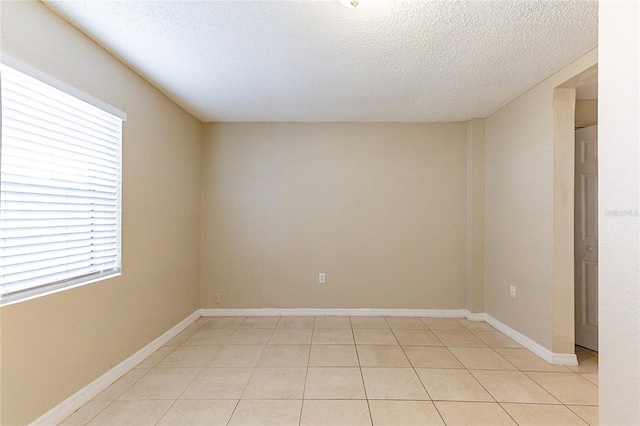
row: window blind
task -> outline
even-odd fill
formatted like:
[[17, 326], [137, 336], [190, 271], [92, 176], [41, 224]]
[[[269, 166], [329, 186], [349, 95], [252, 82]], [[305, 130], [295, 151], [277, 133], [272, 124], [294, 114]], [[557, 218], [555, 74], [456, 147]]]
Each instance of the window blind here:
[[119, 273], [121, 264], [121, 151], [122, 119], [5, 65], [0, 64], [1, 108], [0, 181], [0, 305], [42, 293]]

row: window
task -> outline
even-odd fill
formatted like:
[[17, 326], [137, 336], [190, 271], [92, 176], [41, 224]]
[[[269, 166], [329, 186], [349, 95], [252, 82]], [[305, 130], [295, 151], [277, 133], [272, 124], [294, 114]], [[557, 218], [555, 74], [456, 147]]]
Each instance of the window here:
[[110, 111], [94, 106], [101, 103], [3, 54], [0, 69], [1, 107], [0, 176], [0, 304], [6, 304], [63, 288], [91, 282], [119, 274], [121, 266], [121, 142], [123, 114], [111, 106]]

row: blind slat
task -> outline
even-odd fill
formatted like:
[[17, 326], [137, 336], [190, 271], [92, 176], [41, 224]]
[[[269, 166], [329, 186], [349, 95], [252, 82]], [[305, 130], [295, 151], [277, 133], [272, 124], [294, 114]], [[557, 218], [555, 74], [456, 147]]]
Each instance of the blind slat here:
[[35, 254], [49, 252], [67, 248], [83, 247], [89, 245], [99, 246], [100, 245], [112, 245], [115, 241], [115, 237], [103, 238], [91, 238], [77, 239], [64, 241], [42, 242], [25, 246], [25, 245], [10, 247], [5, 247], [3, 255], [6, 259], [10, 259], [14, 256], [19, 256], [29, 254]]
[[5, 226], [0, 227], [2, 231], [4, 239], [14, 239], [28, 237], [51, 235], [58, 235], [79, 233], [102, 232], [115, 232], [117, 229], [117, 224], [103, 225], [79, 225], [53, 226], [39, 228], [35, 227], [25, 228], [12, 228]]
[[50, 134], [48, 137], [42, 135], [36, 130], [29, 128], [31, 127], [18, 126], [17, 123], [13, 123], [13, 126], [7, 127], [6, 132], [7, 137], [15, 138], [21, 140], [28, 140], [44, 144], [48, 141], [51, 141], [59, 146], [68, 145], [80, 150], [84, 149], [107, 154], [112, 154], [117, 155], [118, 151], [111, 143], [104, 144], [95, 144], [88, 146], [84, 146], [81, 139], [77, 139], [67, 136], [52, 138]]
[[[77, 156], [71, 156], [59, 151], [51, 151], [48, 153], [30, 149], [26, 144], [15, 143], [11, 144], [11, 139], [2, 144], [6, 147], [2, 156], [13, 157], [15, 162], [19, 162], [24, 163], [23, 167], [33, 167], [31, 163], [44, 163], [48, 165], [47, 170], [57, 167], [74, 167], [79, 171], [83, 171], [85, 175], [95, 171], [107, 174], [111, 174], [115, 168], [117, 170], [117, 162], [112, 162], [87, 161]], [[52, 156], [52, 152], [57, 153]]]
[[[3, 201], [3, 209], [10, 211], [22, 211], [26, 210], [37, 211], [73, 211], [77, 212], [82, 211], [87, 211], [86, 207], [82, 204], [78, 204], [76, 205], [68, 203], [42, 203], [36, 202], [14, 201], [5, 200], [7, 201]], [[103, 211], [118, 211], [118, 205], [106, 205], [95, 204], [96, 210]]]
[[63, 170], [58, 170], [44, 169], [49, 163], [32, 161], [27, 165], [22, 163], [19, 167], [8, 164], [3, 170], [2, 174], [7, 179], [18, 179], [19, 182], [23, 179], [38, 179], [55, 180], [65, 182], [72, 182], [88, 184], [100, 184], [108, 186], [119, 185], [119, 175], [115, 174], [108, 174], [91, 171], [87, 172], [87, 169], [77, 169], [70, 167]]
[[5, 83], [10, 88], [14, 85], [22, 87], [17, 92], [26, 93], [37, 93], [57, 107], [69, 109], [75, 114], [89, 120], [93, 120], [104, 123], [117, 124], [113, 119], [114, 116], [110, 113], [89, 105], [96, 109], [86, 110], [87, 103], [73, 96], [61, 91], [11, 68], [4, 65], [2, 71], [5, 75]]
[[[16, 140], [10, 145], [18, 145], [22, 148], [33, 153], [63, 155], [67, 158], [82, 160], [89, 163], [112, 167], [116, 166], [119, 162], [117, 153], [96, 150], [74, 145], [66, 142], [48, 138], [43, 138], [39, 139], [34, 137], [30, 139], [16, 135], [11, 134], [11, 129], [7, 129], [7, 138]], [[23, 134], [22, 136], [31, 136]]]
[[17, 239], [5, 238], [5, 251], [10, 252], [15, 249], [25, 246], [27, 247], [36, 246], [39, 244], [43, 244], [55, 242], [61, 242], [79, 240], [87, 240], [107, 238], [119, 239], [119, 236], [114, 236], [114, 233], [110, 232], [96, 232], [84, 233], [80, 232], [78, 233], [55, 234], [34, 236], [31, 237], [27, 236]]
[[80, 198], [89, 200], [94, 199], [113, 200], [117, 198], [117, 194], [115, 194], [111, 191], [92, 189], [85, 189], [71, 188], [61, 185], [56, 185], [58, 182], [51, 180], [48, 185], [41, 185], [24, 182], [7, 181], [3, 181], [4, 189], [7, 193], [15, 194], [12, 200], [20, 199], [19, 194], [29, 194], [33, 196], [46, 195], [60, 197], [65, 197]]
[[78, 110], [71, 112], [65, 110], [65, 108], [61, 108], [61, 103], [53, 101], [49, 98], [31, 90], [23, 86], [10, 82], [4, 86], [5, 91], [4, 95], [6, 99], [12, 100], [15, 105], [22, 105], [35, 110], [45, 112], [60, 119], [107, 134], [117, 134], [117, 127], [105, 121], [95, 120], [89, 115], [81, 116], [82, 112]]
[[27, 229], [36, 228], [64, 227], [69, 226], [81, 226], [104, 225], [108, 225], [113, 223], [113, 219], [108, 217], [106, 218], [76, 218], [72, 219], [64, 218], [52, 219], [54, 218], [46, 219], [4, 219], [5, 226], [0, 229], [18, 229], [23, 228]]
[[3, 210], [3, 216], [5, 220], [20, 220], [41, 219], [45, 220], [49, 219], [53, 220], [60, 219], [72, 219], [107, 218], [112, 220], [116, 218], [116, 214], [115, 210], [110, 212], [104, 211], [56, 211], [52, 210], [42, 211], [8, 210]]
[[81, 262], [104, 263], [104, 259], [114, 259], [118, 256], [114, 249], [95, 251], [89, 251], [82, 248], [77, 248], [66, 252], [61, 251], [50, 257], [46, 256], [36, 259], [32, 256], [28, 259], [24, 259], [20, 262], [11, 263], [6, 263], [2, 266], [6, 276], [13, 277], [22, 277], [20, 279], [24, 279], [24, 277], [33, 277], [39, 274], [44, 270], [51, 268], [64, 268], [58, 270], [64, 270], [75, 263]]
[[9, 107], [3, 108], [7, 113], [6, 117], [11, 120], [8, 128], [50, 138], [56, 140], [63, 140], [78, 141], [85, 140], [93, 144], [97, 148], [103, 145], [108, 146], [110, 141], [105, 138], [89, 135], [85, 135], [80, 132], [74, 131], [68, 128], [44, 121], [35, 119], [28, 121], [29, 117], [11, 110]]
[[10, 293], [21, 291], [26, 289], [44, 285], [58, 281], [73, 279], [79, 275], [78, 272], [84, 274], [94, 272], [99, 272], [110, 269], [113, 262], [107, 261], [100, 263], [94, 263], [90, 261], [79, 261], [68, 265], [36, 271], [29, 276], [23, 275], [22, 278], [14, 276], [14, 284]]

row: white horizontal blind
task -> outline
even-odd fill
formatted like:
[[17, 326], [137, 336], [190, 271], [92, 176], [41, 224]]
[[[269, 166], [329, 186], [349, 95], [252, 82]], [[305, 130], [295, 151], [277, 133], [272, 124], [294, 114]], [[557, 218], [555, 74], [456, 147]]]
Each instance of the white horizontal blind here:
[[4, 65], [0, 65], [2, 114], [0, 193], [0, 303], [6, 303], [41, 293], [118, 273], [121, 265], [121, 147], [122, 119]]

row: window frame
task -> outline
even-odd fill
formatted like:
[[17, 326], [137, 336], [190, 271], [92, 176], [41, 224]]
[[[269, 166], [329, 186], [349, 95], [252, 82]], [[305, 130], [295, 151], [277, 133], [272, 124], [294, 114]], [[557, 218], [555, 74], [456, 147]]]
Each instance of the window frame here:
[[[118, 244], [120, 261], [119, 267], [53, 282], [21, 290], [13, 294], [0, 295], [0, 307], [22, 302], [36, 298], [104, 280], [122, 275], [122, 214], [123, 210], [122, 189], [122, 170], [123, 166], [122, 155], [122, 149], [124, 137], [124, 123], [128, 117], [123, 111], [35, 68], [3, 52], [0, 52], [0, 63], [30, 77], [103, 111], [122, 121], [120, 136], [120, 168], [118, 196], [119, 200], [119, 208], [117, 218], [119, 240]], [[0, 113], [0, 128], [2, 124], [2, 117]]]

